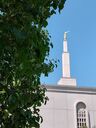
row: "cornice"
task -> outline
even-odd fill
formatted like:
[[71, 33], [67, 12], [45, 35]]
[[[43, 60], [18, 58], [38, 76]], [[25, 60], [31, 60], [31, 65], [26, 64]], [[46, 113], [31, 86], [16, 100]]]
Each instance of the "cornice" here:
[[62, 86], [58, 85], [60, 86], [56, 85], [46, 85], [45, 88], [46, 88], [48, 92], [52, 92], [65, 93], [72, 93], [83, 94], [87, 94], [96, 95], [96, 88], [94, 87], [95, 88], [85, 87], [78, 87], [66, 86]]

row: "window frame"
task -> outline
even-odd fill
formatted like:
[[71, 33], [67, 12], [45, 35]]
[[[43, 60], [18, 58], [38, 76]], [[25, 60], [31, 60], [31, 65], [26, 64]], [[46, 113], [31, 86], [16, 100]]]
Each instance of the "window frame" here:
[[[78, 102], [75, 107], [76, 107], [76, 125], [77, 127], [75, 128], [83, 128], [83, 125], [82, 124], [84, 124], [84, 126], [88, 126], [86, 127], [89, 128], [88, 121], [89, 121], [88, 118], [87, 106], [86, 105], [84, 102]], [[79, 112], [79, 113], [78, 114], [78, 112]], [[78, 117], [78, 115], [79, 115], [79, 116]]]

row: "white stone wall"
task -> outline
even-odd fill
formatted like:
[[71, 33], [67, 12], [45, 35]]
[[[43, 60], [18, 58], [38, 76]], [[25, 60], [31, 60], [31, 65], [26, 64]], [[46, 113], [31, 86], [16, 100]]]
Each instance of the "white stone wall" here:
[[76, 125], [76, 105], [78, 102], [82, 102], [86, 104], [88, 113], [89, 113], [89, 118], [90, 116], [89, 121], [90, 119], [89, 124], [90, 127], [88, 128], [96, 128], [96, 95], [94, 94], [84, 94], [80, 93], [82, 94], [75, 93], [69, 92], [71, 93], [66, 92], [68, 93], [60, 92], [47, 92], [46, 94], [49, 98], [49, 100], [46, 106], [42, 106], [41, 109], [41, 115], [42, 115], [44, 120], [42, 124], [41, 123], [41, 128], [77, 128]]

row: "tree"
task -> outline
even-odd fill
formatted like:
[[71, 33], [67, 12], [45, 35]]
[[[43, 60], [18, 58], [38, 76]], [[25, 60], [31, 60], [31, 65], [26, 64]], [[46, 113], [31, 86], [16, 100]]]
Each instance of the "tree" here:
[[47, 100], [47, 98], [45, 95], [45, 90], [46, 89], [41, 86], [40, 85], [40, 77], [42, 73], [46, 75], [47, 77], [49, 72], [53, 71], [55, 64], [53, 61], [48, 59], [50, 48], [53, 47], [51, 41], [50, 42], [50, 37], [46, 29], [46, 27], [48, 24], [47, 20], [49, 19], [54, 13], [55, 15], [57, 8], [59, 12], [63, 9], [65, 1], [66, 0], [0, 0], [0, 28], [1, 26], [0, 35], [0, 89], [0, 128], [39, 128], [42, 121], [42, 117], [39, 114], [39, 108], [43, 103], [45, 104]]

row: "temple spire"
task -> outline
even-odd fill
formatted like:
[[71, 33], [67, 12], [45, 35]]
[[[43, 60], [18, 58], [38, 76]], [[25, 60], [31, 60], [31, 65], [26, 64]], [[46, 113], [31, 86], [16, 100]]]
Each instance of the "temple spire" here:
[[68, 52], [67, 39], [67, 32], [65, 32], [64, 35], [63, 48], [63, 52]]
[[70, 56], [68, 52], [67, 39], [67, 32], [64, 32], [64, 36], [63, 47], [62, 59], [62, 63], [63, 77], [67, 78], [65, 77], [68, 77], [69, 79], [70, 75]]
[[67, 33], [69, 32], [64, 32], [64, 36], [63, 47], [62, 60], [62, 77], [58, 82], [59, 85], [64, 85], [68, 86], [66, 85], [70, 86], [68, 85], [76, 86], [76, 80], [72, 78], [71, 79], [70, 70], [70, 55], [68, 51], [67, 40]]

